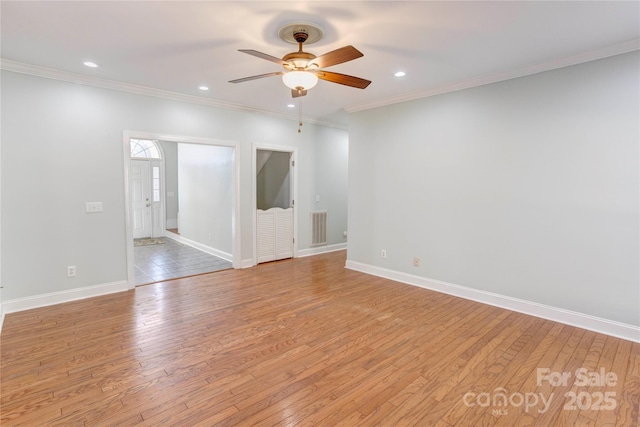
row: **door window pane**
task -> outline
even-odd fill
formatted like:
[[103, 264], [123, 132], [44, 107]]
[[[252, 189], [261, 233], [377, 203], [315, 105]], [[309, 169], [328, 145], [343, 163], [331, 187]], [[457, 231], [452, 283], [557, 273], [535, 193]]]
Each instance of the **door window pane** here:
[[132, 158], [151, 158], [160, 159], [161, 157], [158, 148], [153, 140], [137, 139], [130, 139], [131, 155]]
[[153, 201], [155, 202], [159, 202], [160, 200], [160, 179], [159, 168], [158, 166], [154, 166], [153, 168], [152, 166], [152, 177], [153, 197]]

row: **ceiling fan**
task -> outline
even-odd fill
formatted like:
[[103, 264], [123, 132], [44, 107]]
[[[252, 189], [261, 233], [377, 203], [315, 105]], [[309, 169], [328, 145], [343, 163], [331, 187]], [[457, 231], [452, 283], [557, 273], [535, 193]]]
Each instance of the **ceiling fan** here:
[[238, 51], [282, 65], [285, 70], [242, 78], [230, 81], [230, 83], [239, 83], [262, 78], [281, 75], [285, 85], [291, 88], [293, 98], [306, 96], [308, 90], [314, 87], [319, 79], [361, 89], [365, 88], [372, 82], [358, 77], [322, 70], [324, 68], [350, 61], [363, 56], [363, 54], [351, 45], [346, 46], [319, 56], [303, 51], [303, 44], [316, 42], [322, 35], [322, 31], [316, 26], [309, 24], [292, 24], [281, 28], [279, 34], [283, 40], [298, 44], [298, 51], [286, 54], [282, 59], [255, 50], [243, 49]]

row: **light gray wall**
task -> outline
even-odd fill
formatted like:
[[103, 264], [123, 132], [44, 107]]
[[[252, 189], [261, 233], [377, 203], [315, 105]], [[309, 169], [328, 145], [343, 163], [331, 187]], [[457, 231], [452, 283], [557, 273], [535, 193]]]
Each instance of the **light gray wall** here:
[[[251, 261], [253, 254], [253, 213], [251, 164], [254, 144], [298, 147], [298, 182], [300, 195], [314, 194], [314, 146], [336, 135], [346, 139], [347, 132], [306, 123], [302, 133], [298, 134], [296, 122], [247, 112], [228, 110], [47, 79], [3, 70], [1, 75], [2, 127], [1, 186], [2, 278], [4, 301], [112, 282], [126, 280], [126, 242], [125, 231], [123, 131], [151, 132], [160, 134], [190, 136], [238, 142], [240, 158], [240, 195], [241, 259]], [[310, 202], [298, 204], [299, 249], [310, 248], [308, 215], [312, 207]], [[85, 201], [103, 201], [104, 213], [85, 214]], [[67, 265], [77, 266], [77, 278], [66, 278]]]
[[[343, 208], [348, 202], [348, 176], [349, 142], [348, 136], [333, 133], [322, 138], [323, 142], [314, 146], [315, 193], [306, 195], [310, 200], [314, 211], [328, 211], [327, 238], [328, 244], [335, 244], [346, 243], [347, 239], [343, 233], [347, 230], [347, 210]], [[316, 202], [316, 195], [320, 200]]]
[[[486, 86], [351, 114], [349, 137], [349, 260], [575, 311], [633, 325], [640, 325], [639, 246], [639, 52], [632, 53]], [[413, 256], [421, 257], [421, 268], [412, 267]], [[387, 249], [387, 260], [380, 259], [380, 249]]]
[[180, 236], [228, 254], [232, 254], [233, 172], [233, 148], [225, 147], [178, 143], [179, 204], [181, 208], [180, 215]]
[[[347, 240], [341, 234], [346, 229], [347, 209], [347, 200], [346, 196], [348, 188], [347, 182], [348, 154], [349, 137], [347, 132], [340, 129], [320, 126], [309, 126], [305, 124], [303, 133], [307, 132], [315, 143], [307, 149], [302, 149], [302, 142], [298, 147], [296, 167], [298, 171], [297, 183], [298, 187], [295, 206], [298, 211], [298, 250], [311, 248], [311, 223], [310, 212], [325, 209], [329, 211], [329, 220], [327, 233], [328, 245], [343, 243]], [[315, 197], [318, 193], [321, 197], [321, 203], [315, 203]], [[329, 158], [334, 160], [333, 166], [324, 161]], [[330, 186], [324, 184], [326, 179], [336, 185]], [[342, 171], [337, 165], [342, 165]]]
[[[2, 292], [3, 287], [2, 276], [2, 265], [1, 261], [2, 257], [2, 253], [1, 251], [2, 245], [0, 244], [0, 332], [2, 331], [3, 323], [5, 314], [4, 313], [3, 297]], [[2, 211], [2, 175], [0, 172], [0, 224], [2, 223], [1, 215]], [[2, 116], [1, 112], [2, 110], [1, 106], [2, 102], [0, 102], [0, 136], [3, 134], [1, 130], [2, 126], [2, 122], [1, 118]], [[2, 138], [0, 137], [0, 166], [2, 162], [1, 160], [2, 146]], [[2, 241], [2, 234], [1, 232], [2, 228], [0, 225], [0, 242]]]
[[291, 206], [290, 163], [291, 153], [285, 152], [271, 151], [269, 158], [258, 173], [256, 178], [257, 208], [265, 210], [275, 207], [286, 209]]
[[[177, 216], [179, 208], [178, 205], [179, 194], [178, 187], [178, 166], [177, 143], [169, 141], [157, 141], [162, 148], [164, 157], [165, 191], [165, 217], [167, 221], [172, 220], [177, 220]], [[168, 193], [173, 193], [173, 196], [168, 196]]]

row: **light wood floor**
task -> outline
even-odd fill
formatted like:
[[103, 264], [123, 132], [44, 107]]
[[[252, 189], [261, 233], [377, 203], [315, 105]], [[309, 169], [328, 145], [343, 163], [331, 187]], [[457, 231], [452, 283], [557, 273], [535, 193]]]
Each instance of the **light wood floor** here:
[[[316, 425], [371, 426], [637, 426], [640, 395], [640, 344], [377, 278], [345, 269], [345, 252], [267, 264], [246, 270], [226, 271], [142, 287], [126, 292], [7, 315], [1, 339], [1, 426], [84, 426], [171, 425], [280, 426]], [[579, 368], [618, 375], [614, 386], [576, 386], [575, 371]], [[549, 373], [571, 373], [566, 386], [538, 380], [538, 368], [549, 368]], [[533, 396], [551, 403], [533, 406]], [[571, 409], [571, 392], [578, 398]], [[532, 403], [526, 412], [523, 398]]]

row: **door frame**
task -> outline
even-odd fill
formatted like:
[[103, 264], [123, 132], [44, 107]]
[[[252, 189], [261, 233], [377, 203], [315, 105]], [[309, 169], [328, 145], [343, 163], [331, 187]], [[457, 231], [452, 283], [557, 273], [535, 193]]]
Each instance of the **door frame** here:
[[298, 238], [298, 218], [299, 204], [297, 192], [298, 187], [297, 174], [298, 167], [297, 160], [297, 147], [283, 146], [253, 143], [252, 146], [252, 171], [251, 175], [252, 179], [252, 214], [253, 256], [252, 260], [253, 266], [257, 265], [257, 180], [257, 151], [260, 150], [282, 152], [286, 152], [291, 154], [291, 160], [295, 166], [289, 166], [292, 173], [290, 177], [291, 181], [291, 197], [294, 202], [293, 211], [293, 234], [294, 238], [293, 249], [293, 258], [297, 258]]
[[135, 288], [135, 272], [132, 218], [130, 199], [129, 177], [130, 171], [130, 139], [147, 139], [181, 143], [197, 144], [219, 146], [232, 148], [234, 153], [233, 158], [232, 231], [232, 264], [235, 269], [241, 268], [241, 260], [240, 191], [240, 157], [239, 142], [188, 136], [181, 136], [157, 133], [130, 131], [124, 130], [123, 135], [123, 157], [125, 212], [125, 226], [127, 279], [130, 290]]

